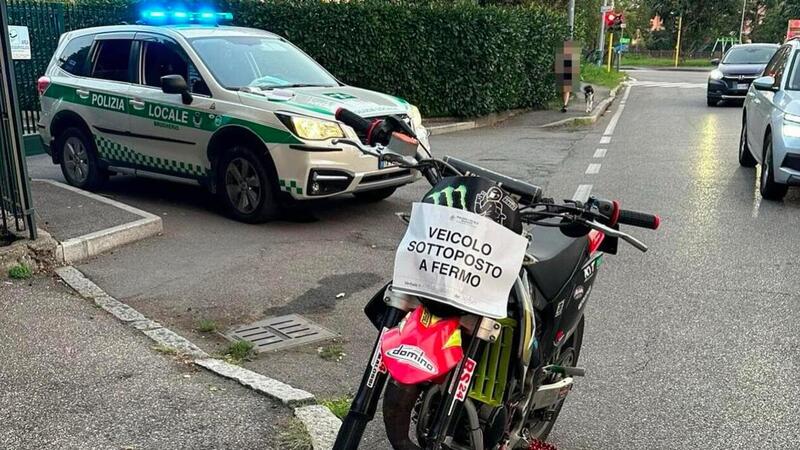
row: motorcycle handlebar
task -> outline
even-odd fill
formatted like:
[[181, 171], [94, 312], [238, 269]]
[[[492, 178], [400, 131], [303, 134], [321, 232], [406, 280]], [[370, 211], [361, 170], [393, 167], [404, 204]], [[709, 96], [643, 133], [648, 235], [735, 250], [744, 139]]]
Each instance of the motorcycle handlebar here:
[[372, 125], [372, 122], [371, 122], [352, 112], [344, 108], [338, 108], [335, 114], [335, 118], [345, 124], [353, 128], [356, 132], [367, 133]]
[[660, 223], [660, 216], [634, 211], [632, 210], [620, 209], [619, 214], [618, 223], [633, 226], [655, 230], [659, 229]]

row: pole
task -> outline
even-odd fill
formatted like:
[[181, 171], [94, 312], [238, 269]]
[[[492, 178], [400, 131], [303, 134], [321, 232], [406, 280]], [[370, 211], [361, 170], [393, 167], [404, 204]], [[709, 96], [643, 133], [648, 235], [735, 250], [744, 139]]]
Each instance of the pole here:
[[575, 10], [575, 0], [569, 0], [568, 9], [568, 21], [570, 41], [574, 39], [574, 32]]
[[603, 5], [603, 9], [601, 8], [600, 27], [600, 33], [598, 43], [598, 52], [597, 65], [602, 66], [603, 61], [603, 57], [605, 38], [605, 11], [603, 10], [608, 4], [608, 0], [604, 0]]
[[679, 16], [678, 29], [675, 57], [674, 65], [677, 69], [678, 65], [680, 53], [682, 24], [682, 16], [683, 15]]
[[609, 35], [608, 55], [607, 62], [607, 72], [611, 72], [611, 66], [613, 51], [613, 44], [614, 36], [613, 32], [610, 32]]
[[743, 6], [741, 20], [739, 38], [739, 44], [743, 43], [743, 32], [745, 16], [747, 0], [743, 0]]

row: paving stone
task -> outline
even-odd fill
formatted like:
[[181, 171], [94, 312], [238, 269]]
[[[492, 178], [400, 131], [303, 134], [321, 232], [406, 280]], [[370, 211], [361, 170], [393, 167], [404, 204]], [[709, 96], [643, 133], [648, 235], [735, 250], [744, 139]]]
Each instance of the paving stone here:
[[180, 353], [195, 358], [209, 358], [209, 355], [188, 340], [174, 332], [166, 328], [156, 328], [158, 329], [145, 330], [142, 332], [157, 343], [174, 349]]
[[226, 362], [218, 359], [207, 358], [195, 360], [195, 363], [217, 374], [236, 380], [242, 384], [250, 387], [259, 392], [276, 399], [288, 405], [293, 405], [306, 404], [315, 401], [314, 396], [306, 391], [294, 388], [289, 385], [249, 370]]
[[341, 420], [332, 413], [330, 409], [322, 405], [311, 405], [307, 406], [299, 407], [294, 410], [295, 416], [304, 424], [312, 440], [313, 450], [328, 450], [332, 449], [335, 442], [338, 431], [342, 424]]

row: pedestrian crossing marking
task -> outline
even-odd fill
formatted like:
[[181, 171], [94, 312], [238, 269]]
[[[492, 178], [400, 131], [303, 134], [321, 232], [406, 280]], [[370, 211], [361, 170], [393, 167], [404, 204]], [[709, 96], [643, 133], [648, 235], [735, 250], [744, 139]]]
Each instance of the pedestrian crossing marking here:
[[631, 86], [663, 88], [690, 89], [704, 89], [708, 86], [704, 83], [675, 82], [642, 81], [629, 82]]

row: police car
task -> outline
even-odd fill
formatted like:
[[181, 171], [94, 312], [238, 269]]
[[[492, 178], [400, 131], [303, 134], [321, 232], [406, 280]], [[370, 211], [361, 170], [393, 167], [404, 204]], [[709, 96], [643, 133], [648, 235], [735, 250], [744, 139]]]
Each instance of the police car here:
[[420, 178], [418, 172], [396, 167], [380, 167], [377, 159], [336, 141], [365, 139], [359, 133], [335, 119], [335, 113], [340, 106], [369, 119], [397, 115], [414, 129], [426, 149], [428, 132], [423, 128], [418, 109], [401, 98], [344, 85], [307, 55], [281, 37], [265, 31], [221, 25], [218, 19], [231, 19], [226, 13], [173, 11], [145, 11], [146, 25], [124, 25], [83, 29], [64, 34], [44, 76], [38, 80], [42, 109], [39, 131], [54, 163], [60, 164], [67, 182], [82, 189], [95, 189], [112, 174], [123, 173], [196, 181], [218, 195], [234, 219], [254, 223], [277, 217], [281, 195], [301, 200], [351, 193], [363, 199], [377, 201], [390, 196], [396, 188]]

